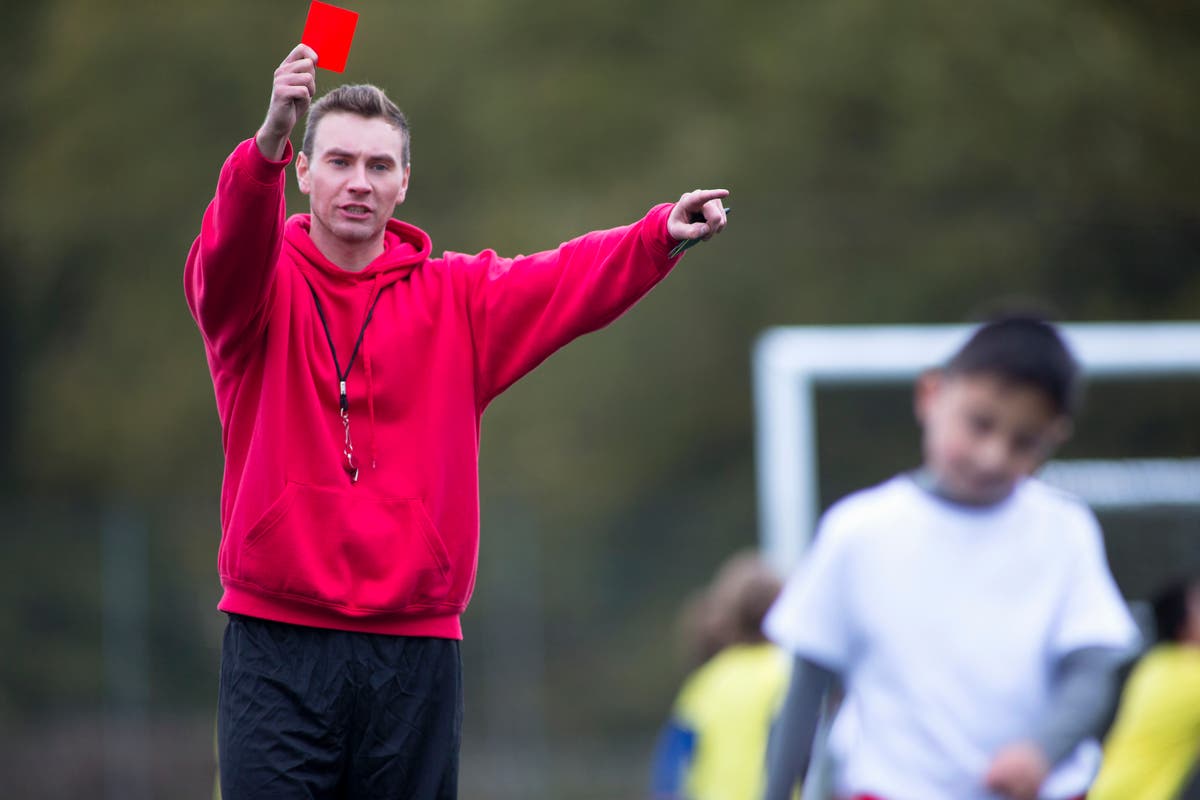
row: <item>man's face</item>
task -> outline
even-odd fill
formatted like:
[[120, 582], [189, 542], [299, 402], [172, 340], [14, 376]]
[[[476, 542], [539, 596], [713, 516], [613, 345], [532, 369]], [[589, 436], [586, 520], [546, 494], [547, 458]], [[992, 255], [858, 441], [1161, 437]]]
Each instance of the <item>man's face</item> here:
[[991, 375], [950, 375], [934, 372], [922, 376], [917, 385], [916, 412], [922, 425], [925, 465], [932, 473], [940, 490], [955, 501], [972, 505], [989, 505], [1006, 498], [1019, 480], [1032, 474], [1069, 434], [1069, 421], [1055, 411], [1045, 394], [1034, 387], [1011, 383]]
[[401, 165], [405, 135], [383, 118], [366, 118], [346, 112], [331, 112], [320, 119], [313, 141], [313, 152], [311, 158], [302, 153], [297, 157], [297, 176], [301, 191], [309, 196], [312, 216], [312, 236], [317, 243], [334, 242], [342, 247], [375, 244], [382, 241], [383, 232], [396, 207], [405, 200], [410, 168]]

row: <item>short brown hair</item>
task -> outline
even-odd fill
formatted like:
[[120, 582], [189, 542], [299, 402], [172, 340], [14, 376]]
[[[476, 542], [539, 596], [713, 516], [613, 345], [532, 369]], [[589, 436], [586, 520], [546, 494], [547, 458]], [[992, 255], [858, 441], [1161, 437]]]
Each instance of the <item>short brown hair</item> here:
[[331, 112], [343, 112], [357, 115], [366, 119], [383, 118], [401, 132], [403, 140], [401, 167], [407, 167], [410, 159], [410, 134], [407, 118], [394, 102], [390, 100], [382, 89], [370, 84], [341, 85], [329, 92], [312, 105], [308, 113], [301, 149], [308, 158], [312, 157], [316, 129], [323, 116]]
[[713, 579], [708, 590], [708, 599], [719, 636], [725, 645], [758, 642], [764, 639], [761, 627], [765, 616], [782, 589], [782, 581], [771, 567], [754, 550], [744, 550], [734, 554], [722, 564]]

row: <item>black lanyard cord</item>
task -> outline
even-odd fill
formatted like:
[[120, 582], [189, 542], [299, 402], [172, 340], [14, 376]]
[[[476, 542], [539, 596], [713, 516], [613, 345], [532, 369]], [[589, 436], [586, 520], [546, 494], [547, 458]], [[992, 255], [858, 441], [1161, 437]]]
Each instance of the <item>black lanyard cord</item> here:
[[346, 383], [354, 361], [364, 338], [367, 327], [371, 320], [377, 303], [382, 292], [377, 292], [368, 310], [348, 361], [345, 373], [342, 372], [329, 326], [320, 301], [313, 285], [305, 275], [305, 280], [308, 285], [312, 294], [318, 315], [323, 327], [333, 360], [339, 384], [339, 405], [342, 412], [348, 411], [348, 403]]
[[337, 374], [339, 397], [339, 415], [343, 424], [345, 437], [343, 454], [345, 461], [343, 465], [352, 483], [357, 483], [359, 470], [351, 438], [348, 397], [347, 392], [347, 380], [357, 353], [363, 341], [367, 327], [371, 320], [381, 292], [377, 291], [367, 310], [363, 323], [349, 358], [345, 372], [342, 372], [329, 326], [324, 311], [313, 284], [304, 276], [312, 294], [317, 312], [323, 327]]

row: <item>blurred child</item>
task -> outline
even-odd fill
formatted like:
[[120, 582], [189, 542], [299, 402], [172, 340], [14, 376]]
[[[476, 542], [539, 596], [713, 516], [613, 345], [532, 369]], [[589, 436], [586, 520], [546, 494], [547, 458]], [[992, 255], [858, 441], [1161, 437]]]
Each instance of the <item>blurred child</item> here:
[[981, 326], [943, 368], [922, 374], [915, 388], [915, 411], [922, 430], [923, 467], [842, 500], [824, 515], [812, 548], [764, 622], [769, 637], [795, 656], [791, 681], [769, 756], [768, 799], [784, 799], [806, 768], [822, 695], [835, 676], [843, 680], [854, 729], [848, 732], [840, 715], [830, 740], [837, 760], [836, 783], [840, 797], [888, 800], [957, 800], [1069, 798], [1083, 795], [1096, 769], [1099, 747], [1090, 739], [1112, 708], [1117, 671], [1138, 634], [1108, 569], [1097, 522], [1084, 504], [1030, 477], [1069, 434], [1078, 391], [1078, 366], [1054, 327], [1033, 316], [1007, 316]]
[[1141, 658], [1127, 682], [1113, 729], [1106, 741], [1104, 765], [1088, 797], [1092, 800], [1170, 800], [1177, 798], [1186, 778], [1196, 769], [1200, 755], [1200, 574], [1167, 587], [1154, 599], [1153, 606], [1158, 642]]
[[702, 655], [713, 653], [687, 679], [679, 693], [669, 722], [661, 735], [655, 755], [653, 793], [660, 800], [683, 798], [690, 800], [758, 800], [763, 790], [767, 732], [786, 688], [788, 658], [762, 636], [761, 627], [764, 615], [779, 593], [782, 581], [755, 555], [742, 552], [725, 563], [706, 592], [686, 606], [685, 624], [693, 640], [691, 649]]

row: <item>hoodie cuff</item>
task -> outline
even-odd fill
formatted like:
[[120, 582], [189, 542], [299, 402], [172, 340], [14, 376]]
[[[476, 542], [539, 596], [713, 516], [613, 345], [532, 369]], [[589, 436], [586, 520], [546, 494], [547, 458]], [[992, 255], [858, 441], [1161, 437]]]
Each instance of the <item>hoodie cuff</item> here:
[[644, 246], [657, 258], [673, 264], [679, 259], [669, 259], [669, 253], [679, 243], [667, 233], [667, 222], [674, 203], [662, 203], [651, 208], [642, 221], [641, 236]]
[[267, 159], [260, 150], [254, 137], [243, 141], [237, 150], [238, 163], [245, 174], [252, 180], [260, 184], [273, 185], [279, 180], [280, 175], [290, 162], [293, 156], [293, 149], [290, 141], [285, 142], [285, 148], [282, 160], [276, 161]]

